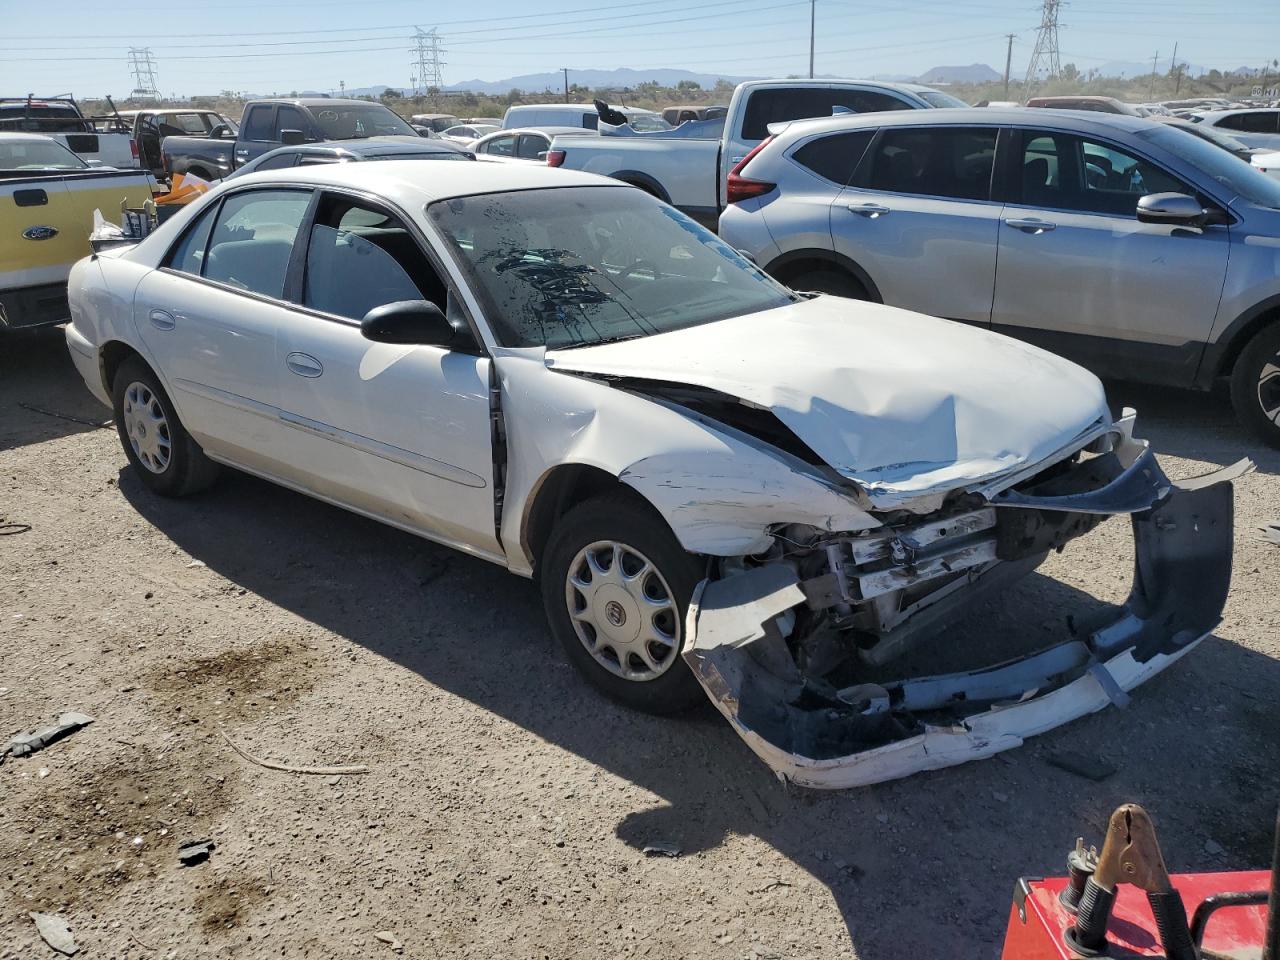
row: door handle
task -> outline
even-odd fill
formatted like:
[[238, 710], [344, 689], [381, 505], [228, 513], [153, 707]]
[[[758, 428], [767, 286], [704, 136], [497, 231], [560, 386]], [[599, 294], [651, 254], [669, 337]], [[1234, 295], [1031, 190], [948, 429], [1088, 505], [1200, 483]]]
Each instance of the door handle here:
[[875, 219], [891, 212], [890, 208], [877, 204], [869, 203], [867, 204], [851, 204], [846, 208], [850, 211], [871, 219]]
[[175, 317], [171, 314], [163, 310], [156, 309], [149, 312], [149, 320], [152, 325], [158, 329], [167, 331], [174, 329], [176, 324]]
[[1009, 219], [1005, 221], [1008, 226], [1033, 235], [1039, 234], [1051, 231], [1056, 228], [1056, 224], [1050, 222], [1034, 219]]
[[291, 352], [286, 358], [285, 364], [291, 372], [303, 377], [314, 378], [321, 376], [324, 368], [320, 361], [310, 355], [299, 352]]

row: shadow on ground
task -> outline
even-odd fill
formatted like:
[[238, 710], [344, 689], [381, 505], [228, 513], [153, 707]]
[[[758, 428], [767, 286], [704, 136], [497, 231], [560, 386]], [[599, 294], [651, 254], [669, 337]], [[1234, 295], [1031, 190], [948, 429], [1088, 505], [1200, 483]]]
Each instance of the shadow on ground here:
[[92, 430], [110, 419], [111, 413], [90, 394], [71, 361], [61, 326], [14, 334], [0, 334], [0, 450], [11, 449]]
[[[687, 853], [714, 848], [731, 835], [754, 834], [828, 886], [861, 957], [939, 956], [951, 949], [998, 951], [1016, 876], [1061, 874], [1066, 848], [1082, 832], [1098, 843], [1111, 808], [1129, 799], [1145, 803], [1157, 819], [1172, 869], [1204, 869], [1206, 839], [1224, 845], [1231, 868], [1265, 865], [1276, 792], [1279, 663], [1217, 638], [1138, 692], [1130, 709], [1089, 717], [996, 759], [857, 791], [823, 793], [783, 788], [710, 707], [684, 720], [658, 719], [623, 711], [599, 697], [565, 666], [546, 630], [535, 587], [490, 565], [244, 475], [228, 472], [213, 492], [182, 502], [159, 500], [122, 472], [119, 488], [144, 517], [196, 559], [255, 594], [335, 633], [661, 797], [666, 805], [621, 818], [616, 835], [632, 847], [674, 838]], [[999, 601], [988, 604], [942, 642], [1011, 638], [1034, 629], [1048, 642], [1068, 611], [1098, 602], [1056, 581], [1035, 574]], [[1065, 748], [1101, 757], [1120, 771], [1098, 785], [1048, 765], [1048, 755]], [[917, 942], [913, 915], [925, 908], [945, 915], [953, 943]]]

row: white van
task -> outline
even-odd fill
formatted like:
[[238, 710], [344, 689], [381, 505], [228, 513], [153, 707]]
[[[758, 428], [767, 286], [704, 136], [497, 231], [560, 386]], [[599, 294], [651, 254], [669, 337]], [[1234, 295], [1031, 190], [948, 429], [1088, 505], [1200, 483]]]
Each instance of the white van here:
[[523, 128], [562, 127], [575, 127], [593, 130], [598, 129], [599, 118], [596, 109], [592, 103], [579, 104], [551, 103], [549, 104], [526, 104], [510, 106], [505, 113], [502, 124], [503, 129]]
[[[525, 128], [572, 127], [594, 130], [599, 129], [599, 114], [592, 103], [578, 104], [541, 104], [513, 105], [507, 110], [502, 123], [503, 129]], [[610, 105], [614, 109], [626, 116], [635, 129], [642, 132], [672, 128], [657, 112], [641, 108]]]

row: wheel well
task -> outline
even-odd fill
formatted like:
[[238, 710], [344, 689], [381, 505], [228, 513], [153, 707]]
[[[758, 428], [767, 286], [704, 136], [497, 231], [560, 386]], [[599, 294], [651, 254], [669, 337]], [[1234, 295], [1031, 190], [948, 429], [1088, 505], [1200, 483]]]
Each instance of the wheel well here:
[[624, 487], [616, 477], [602, 469], [583, 464], [565, 464], [553, 468], [544, 477], [531, 496], [531, 503], [527, 510], [521, 537], [522, 545], [531, 558], [536, 572], [545, 545], [557, 521], [573, 507], [602, 493]]
[[1230, 376], [1240, 355], [1252, 339], [1264, 328], [1280, 321], [1280, 307], [1275, 307], [1261, 313], [1244, 326], [1230, 342], [1220, 362], [1216, 375], [1220, 377]]
[[147, 363], [138, 352], [128, 345], [120, 341], [108, 341], [101, 349], [99, 353], [99, 365], [104, 389], [109, 397], [112, 393], [115, 375], [121, 364], [130, 357], [137, 357], [141, 362]]
[[837, 254], [823, 251], [799, 251], [785, 254], [768, 265], [766, 271], [781, 282], [788, 283], [806, 273], [819, 270], [839, 271], [846, 274], [860, 285], [867, 295], [868, 300], [876, 302], [884, 302], [877, 288], [863, 269], [855, 263]]

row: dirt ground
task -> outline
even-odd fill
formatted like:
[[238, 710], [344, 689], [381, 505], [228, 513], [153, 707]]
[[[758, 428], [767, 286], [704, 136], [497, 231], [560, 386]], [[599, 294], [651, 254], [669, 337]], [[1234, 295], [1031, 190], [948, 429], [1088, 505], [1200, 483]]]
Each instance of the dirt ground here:
[[[1280, 456], [1246, 438], [1219, 397], [1113, 386], [1115, 401], [1140, 407], [1139, 424], [1174, 475], [1190, 475], [1250, 454], [1260, 468], [1238, 484], [1234, 587], [1221, 628], [1194, 653], [1138, 691], [1127, 711], [1107, 710], [994, 759], [863, 790], [823, 793], [783, 787], [710, 708], [676, 721], [637, 716], [600, 699], [571, 670], [552, 647], [533, 586], [494, 567], [242, 475], [228, 474], [211, 493], [180, 503], [149, 496], [128, 473], [114, 433], [19, 407], [20, 403], [97, 421], [107, 417], [77, 381], [58, 334], [0, 342], [0, 523], [30, 524], [29, 532], [0, 537], [0, 742], [74, 708], [98, 719], [48, 750], [0, 765], [0, 959], [50, 957], [27, 912], [54, 911], [70, 922], [84, 958], [396, 957], [376, 933], [393, 934], [407, 958], [903, 958], [998, 955], [1016, 877], [1062, 873], [1065, 850], [1080, 833], [1096, 842], [1114, 805], [1138, 800], [1152, 812], [1173, 870], [1265, 867], [1280, 780], [1280, 548], [1251, 539], [1256, 524], [1280, 515]], [[942, 652], [976, 636], [1054, 631], [1082, 592], [1115, 602], [1127, 593], [1132, 565], [1128, 525], [1113, 519], [939, 642]], [[304, 776], [258, 768], [234, 753], [220, 731], [254, 755], [292, 764], [368, 764], [366, 776]], [[1065, 748], [1093, 754], [1119, 769], [1099, 784], [1049, 765], [1048, 756]], [[207, 837], [217, 844], [207, 863], [180, 868], [177, 844]], [[641, 849], [656, 840], [679, 844], [680, 857], [646, 857]]]

